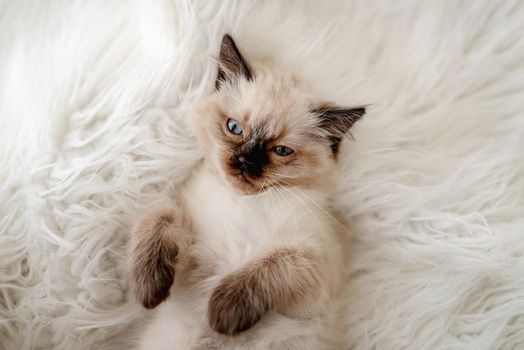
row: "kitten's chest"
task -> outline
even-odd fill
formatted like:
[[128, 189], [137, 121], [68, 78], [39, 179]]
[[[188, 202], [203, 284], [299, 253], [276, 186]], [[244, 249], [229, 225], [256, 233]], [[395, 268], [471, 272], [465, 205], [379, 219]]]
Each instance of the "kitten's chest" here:
[[198, 243], [211, 254], [224, 259], [242, 260], [255, 254], [259, 251], [275, 245], [284, 237], [279, 237], [289, 223], [282, 211], [281, 205], [268, 195], [248, 196], [242, 196], [238, 195], [224, 185], [220, 180], [206, 173], [196, 173], [185, 188], [183, 195], [185, 204], [192, 221]]

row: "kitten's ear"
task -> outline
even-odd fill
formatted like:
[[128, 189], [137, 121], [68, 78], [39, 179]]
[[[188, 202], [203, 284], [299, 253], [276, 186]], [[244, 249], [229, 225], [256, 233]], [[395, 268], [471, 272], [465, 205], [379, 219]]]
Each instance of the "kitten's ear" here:
[[329, 105], [326, 105], [312, 109], [312, 112], [316, 114], [318, 119], [319, 119], [318, 126], [326, 131], [327, 131], [329, 140], [331, 143], [331, 148], [334, 154], [338, 153], [339, 146], [346, 133], [348, 132], [355, 122], [359, 120], [366, 112], [366, 108], [364, 106], [347, 108]]
[[216, 90], [219, 90], [224, 81], [229, 81], [236, 78], [242, 77], [248, 80], [252, 80], [253, 76], [250, 67], [241, 54], [230, 34], [225, 34], [222, 39], [218, 59], [218, 72], [215, 84]]

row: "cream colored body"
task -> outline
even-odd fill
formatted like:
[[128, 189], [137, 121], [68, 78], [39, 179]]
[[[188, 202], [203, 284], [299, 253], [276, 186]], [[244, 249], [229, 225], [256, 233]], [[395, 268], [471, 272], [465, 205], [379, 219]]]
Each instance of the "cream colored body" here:
[[[336, 328], [336, 300], [342, 278], [341, 243], [336, 231], [338, 226], [328, 212], [328, 199], [325, 194], [312, 191], [307, 192], [296, 189], [274, 187], [260, 194], [249, 196], [237, 194], [209, 168], [204, 165], [198, 168], [182, 190], [183, 206], [193, 222], [194, 241], [187, 252], [182, 251], [170, 297], [154, 311], [153, 321], [145, 328], [139, 349], [178, 349], [182, 350], [207, 349], [328, 349], [337, 348], [334, 343]], [[220, 279], [251, 261], [264, 255], [279, 247], [308, 247], [320, 258], [310, 263], [319, 264], [322, 281], [312, 293], [310, 298], [305, 298], [299, 305], [291, 306], [286, 315], [271, 312], [267, 314], [252, 328], [234, 337], [220, 335], [210, 329], [206, 315], [210, 294]]]
[[[140, 349], [200, 350], [209, 349], [277, 349], [316, 350], [339, 349], [341, 321], [336, 313], [341, 309], [338, 298], [346, 265], [343, 260], [345, 231], [330, 212], [330, 200], [338, 170], [337, 157], [340, 144], [350, 128], [365, 112], [365, 107], [343, 108], [313, 99], [308, 89], [294, 76], [269, 65], [257, 65], [255, 70], [244, 60], [230, 35], [224, 35], [218, 57], [219, 68], [215, 92], [195, 102], [188, 112], [204, 159], [181, 189], [176, 209], [162, 209], [147, 214], [137, 223], [131, 242], [131, 285], [137, 299], [147, 308], [155, 308], [152, 322], [146, 326], [141, 338]], [[290, 152], [279, 152], [283, 147]]]

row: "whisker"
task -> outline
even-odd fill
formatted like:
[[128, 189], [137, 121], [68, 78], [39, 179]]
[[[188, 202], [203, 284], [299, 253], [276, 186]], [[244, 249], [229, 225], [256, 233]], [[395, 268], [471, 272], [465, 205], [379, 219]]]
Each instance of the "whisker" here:
[[302, 203], [304, 207], [308, 210], [315, 219], [322, 234], [324, 234], [324, 229], [323, 231], [322, 226], [318, 217], [315, 213], [297, 194], [292, 192], [290, 189], [285, 186], [280, 185], [280, 187], [292, 195]]
[[[307, 193], [296, 186], [292, 186], [292, 184], [288, 183], [284, 180], [281, 181], [288, 185], [288, 188], [284, 188], [290, 191], [294, 190], [306, 197], [306, 199], [307, 199], [318, 208], [331, 219], [339, 225], [345, 229], [347, 229], [346, 225], [345, 225], [339, 220], [330, 213], [310, 196]], [[283, 176], [285, 175], [273, 172], [270, 174], [275, 175], [281, 177], [285, 177]], [[285, 186], [280, 185], [283, 187]]]
[[328, 211], [319, 204], [312, 198], [306, 193], [298, 188], [296, 187], [294, 187], [289, 190], [295, 190], [302, 194], [308, 199], [318, 208], [322, 211], [330, 218], [339, 225], [345, 229], [347, 229], [347, 227], [335, 217]]
[[[276, 191], [274, 192], [281, 196], [281, 197], [286, 203], [289, 209], [292, 206], [288, 198], [280, 193]], [[292, 218], [293, 218], [295, 231], [296, 231], [298, 227], [297, 220], [297, 215], [293, 215]], [[282, 186], [278, 181], [275, 181], [275, 184], [281, 188], [284, 188], [283, 184]]]

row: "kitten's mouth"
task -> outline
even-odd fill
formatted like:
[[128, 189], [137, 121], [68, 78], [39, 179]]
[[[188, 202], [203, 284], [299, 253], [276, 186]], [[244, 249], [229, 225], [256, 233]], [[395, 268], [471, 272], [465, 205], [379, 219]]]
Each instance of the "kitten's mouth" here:
[[239, 171], [232, 174], [232, 173], [227, 174], [226, 177], [227, 181], [231, 184], [234, 189], [246, 195], [251, 195], [262, 192], [268, 187], [264, 186], [260, 186], [257, 180], [252, 178], [249, 175], [242, 171]]
[[244, 172], [242, 170], [236, 177], [242, 182], [250, 186], [251, 187], [259, 187], [255, 185], [257, 184]]

